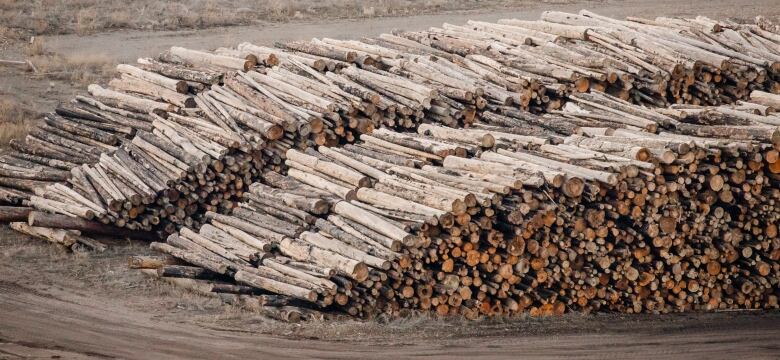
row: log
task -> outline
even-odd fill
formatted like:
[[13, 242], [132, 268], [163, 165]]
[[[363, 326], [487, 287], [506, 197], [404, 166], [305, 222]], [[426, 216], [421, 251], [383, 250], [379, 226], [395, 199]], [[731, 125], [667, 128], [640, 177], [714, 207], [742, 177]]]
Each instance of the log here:
[[24, 221], [33, 210], [32, 208], [28, 207], [4, 206], [0, 206], [0, 221], [5, 222], [15, 222]]
[[118, 228], [98, 222], [59, 214], [51, 214], [32, 210], [26, 218], [29, 226], [77, 230], [85, 234], [100, 235], [148, 241], [154, 241], [159, 240], [159, 236], [155, 233]]

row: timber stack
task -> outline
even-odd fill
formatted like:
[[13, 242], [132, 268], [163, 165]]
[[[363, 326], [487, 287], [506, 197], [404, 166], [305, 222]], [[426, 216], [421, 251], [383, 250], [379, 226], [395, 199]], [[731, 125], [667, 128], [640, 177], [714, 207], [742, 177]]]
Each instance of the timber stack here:
[[[422, 32], [398, 32], [360, 41], [326, 39], [280, 44], [276, 49], [244, 43], [233, 49], [220, 48], [213, 53], [174, 47], [157, 59], [139, 59], [138, 65], [118, 65], [121, 77], [110, 82], [110, 89], [92, 85], [92, 98], [82, 97], [47, 117], [46, 124], [33, 131], [24, 142], [11, 143], [17, 153], [3, 156], [2, 202], [25, 205], [35, 188], [53, 181], [64, 181], [73, 165], [97, 162], [102, 152], [113, 152], [121, 139], [133, 137], [136, 130], [153, 131], [151, 112], [166, 118], [168, 113], [206, 118], [213, 126], [233, 132], [243, 129], [252, 132], [250, 143], [257, 148], [260, 137], [275, 140], [262, 154], [278, 167], [286, 150], [305, 143], [335, 145], [380, 126], [414, 129], [424, 119], [454, 127], [471, 124], [476, 120], [508, 124], [529, 120], [522, 109], [537, 113], [557, 111], [570, 96], [593, 89], [636, 103], [662, 106], [672, 102], [699, 105], [729, 103], [747, 99], [752, 91], [778, 92], [778, 35], [768, 26], [721, 22], [701, 17], [693, 19], [610, 19], [584, 10], [577, 14], [546, 12], [539, 21], [501, 20], [498, 24], [471, 22], [463, 26], [447, 25]], [[542, 120], [562, 120], [552, 113]]]
[[[199, 234], [187, 229], [187, 236], [198, 239], [201, 253], [223, 262], [232, 249], [255, 239], [273, 244], [269, 256], [291, 257], [325, 266], [349, 263], [345, 258], [364, 263], [375, 276], [368, 280], [354, 275], [354, 267], [335, 271], [351, 282], [335, 291], [346, 296], [325, 307], [360, 316], [397, 315], [404, 310], [425, 310], [474, 318], [483, 315], [509, 315], [527, 311], [535, 315], [559, 314], [565, 311], [666, 312], [674, 311], [777, 307], [780, 248], [775, 223], [780, 215], [777, 205], [777, 147], [780, 143], [775, 114], [759, 115], [757, 103], [711, 109], [712, 114], [676, 108], [655, 112], [604, 94], [592, 96], [575, 106], [575, 100], [561, 113], [585, 123], [605, 110], [588, 104], [611, 104], [612, 113], [652, 119], [656, 126], [629, 123], [617, 128], [576, 127], [576, 134], [540, 137], [536, 131], [518, 135], [518, 129], [484, 125], [462, 130], [423, 123], [416, 134], [378, 129], [355, 145], [287, 152], [287, 177], [269, 172], [240, 206], [253, 210], [222, 217], [215, 227], [229, 223], [243, 232], [228, 228]], [[252, 285], [239, 275], [238, 283], [281, 294], [259, 282]], [[300, 225], [310, 216], [305, 232], [284, 230], [291, 224]], [[275, 197], [295, 209], [270, 208]], [[176, 249], [176, 236], [169, 238], [168, 255], [185, 248]], [[322, 310], [319, 298], [301, 306]]]
[[[11, 202], [65, 217], [51, 223], [56, 229], [106, 234], [106, 224], [126, 229], [118, 233], [148, 239], [148, 235], [134, 230], [173, 232], [177, 224], [192, 223], [199, 206], [209, 210], [231, 206], [229, 197], [239, 195], [252, 180], [252, 171], [262, 168], [262, 149], [267, 141], [281, 136], [281, 130], [265, 128], [250, 122], [239, 123], [208, 117], [204, 110], [211, 98], [205, 89], [222, 82], [223, 74], [235, 63], [251, 69], [257, 62], [251, 59], [217, 58], [209, 53], [189, 51], [191, 63], [167, 63], [141, 58], [137, 66], [120, 65], [116, 68], [121, 77], [111, 80], [108, 89], [95, 84], [89, 86], [90, 96], [79, 96], [69, 104], [59, 106], [54, 114], [46, 115], [45, 123], [28, 135], [25, 143], [12, 142], [13, 152], [6, 154], [3, 159], [17, 159], [8, 166], [26, 167], [9, 175], [26, 180], [9, 182], [15, 192], [26, 191]], [[27, 212], [4, 217], [6, 221], [28, 220], [33, 227], [33, 216]], [[44, 228], [39, 215], [36, 230], [52, 230]]]
[[567, 311], [670, 312], [688, 309], [777, 308], [780, 243], [777, 238], [780, 123], [778, 116], [778, 35], [760, 26], [697, 19], [614, 20], [585, 11], [578, 14], [546, 12], [540, 21], [505, 20], [495, 24], [472, 22], [420, 32], [398, 32], [360, 41], [317, 39], [267, 48], [245, 43], [235, 48], [204, 52], [174, 47], [156, 59], [140, 59], [138, 66], [120, 65], [122, 76], [105, 87], [90, 85], [91, 98], [77, 98], [79, 110], [66, 109], [57, 113], [77, 123], [122, 125], [131, 128], [112, 143], [89, 138], [84, 131], [66, 130], [75, 137], [33, 134], [28, 141], [43, 139], [73, 155], [90, 155], [81, 160], [41, 169], [30, 156], [10, 169], [16, 178], [52, 176], [52, 183], [30, 184], [26, 197], [8, 197], [47, 213], [13, 209], [8, 216], [27, 219], [31, 230], [64, 229], [50, 239], [70, 239], [114, 225], [127, 230], [156, 230], [168, 238], [151, 246], [179, 262], [152, 261], [138, 267], [174, 283], [255, 308], [264, 305], [279, 318], [316, 317], [321, 309], [338, 309], [355, 316], [396, 315], [405, 310], [430, 310], [442, 315], [558, 314]]

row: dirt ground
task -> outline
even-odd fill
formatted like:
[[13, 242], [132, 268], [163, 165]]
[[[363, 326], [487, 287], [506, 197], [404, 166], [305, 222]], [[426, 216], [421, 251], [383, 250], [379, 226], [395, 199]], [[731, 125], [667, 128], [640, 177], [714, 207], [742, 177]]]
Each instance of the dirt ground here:
[[246, 311], [222, 305], [218, 300], [185, 292], [164, 283], [147, 278], [126, 266], [127, 255], [149, 252], [145, 244], [115, 242], [106, 253], [85, 255], [67, 253], [53, 245], [24, 237], [5, 228], [0, 231], [0, 359], [35, 358], [120, 358], [124, 359], [223, 358], [402, 358], [421, 357], [437, 359], [462, 358], [511, 358], [522, 357], [548, 359], [568, 357], [587, 359], [680, 358], [696, 359], [733, 358], [770, 359], [780, 357], [780, 312], [756, 312], [627, 316], [570, 314], [559, 318], [521, 318], [470, 322], [417, 317], [386, 322], [334, 321], [303, 324], [280, 323]]
[[[652, 316], [584, 315], [570, 314], [560, 318], [527, 318], [470, 322], [417, 317], [386, 322], [343, 321], [308, 324], [284, 324], [225, 305], [214, 299], [188, 293], [150, 279], [126, 267], [127, 255], [149, 252], [146, 244], [114, 241], [104, 254], [69, 254], [50, 244], [20, 236], [0, 227], [0, 359], [33, 358], [126, 358], [130, 359], [205, 358], [414, 358], [512, 358], [523, 357], [548, 359], [570, 357], [587, 359], [676, 358], [705, 359], [729, 358], [780, 359], [780, 312], [741, 312]], [[353, 38], [374, 35], [396, 28], [415, 30], [448, 22], [458, 24], [470, 19], [489, 20], [514, 17], [535, 20], [544, 9], [575, 12], [583, 7], [610, 16], [691, 16], [699, 14], [719, 18], [751, 18], [757, 15], [778, 18], [780, 12], [778, 0], [728, 1], [627, 0], [623, 1], [550, 1], [512, 10], [479, 9], [466, 12], [361, 20], [315, 21], [182, 31], [126, 31], [94, 34], [88, 36], [64, 35], [45, 38], [46, 49], [66, 57], [102, 56], [113, 62], [133, 62], [137, 57], [154, 55], [173, 45], [208, 49], [248, 41], [262, 44], [315, 37]], [[78, 79], [42, 74], [34, 75], [20, 70], [0, 67], [0, 97], [13, 99], [40, 112], [51, 111], [55, 104], [83, 91], [84, 85]], [[26, 45], [19, 42], [0, 46], [0, 58], [24, 59]]]

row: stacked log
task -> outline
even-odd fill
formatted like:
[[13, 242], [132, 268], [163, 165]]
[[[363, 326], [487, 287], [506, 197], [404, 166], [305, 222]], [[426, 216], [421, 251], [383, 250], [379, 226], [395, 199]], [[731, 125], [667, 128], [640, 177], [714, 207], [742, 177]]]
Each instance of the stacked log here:
[[[285, 51], [243, 43], [237, 49], [262, 56], [275, 51], [280, 59], [279, 66], [264, 73], [252, 72], [243, 75], [243, 81], [249, 83], [253, 91], [272, 98], [285, 109], [300, 117], [317, 119], [316, 126], [312, 126], [312, 131], [323, 127], [323, 131], [313, 131], [309, 138], [309, 143], [316, 145], [334, 145], [346, 142], [353, 142], [359, 134], [368, 133], [374, 128], [382, 126], [403, 129], [416, 127], [426, 115], [435, 112], [448, 116], [453, 112], [463, 117], [474, 116], [450, 108], [450, 104], [443, 102], [439, 93], [434, 88], [378, 68], [353, 66], [338, 59], [352, 58], [352, 52], [329, 54], [336, 59], [331, 59], [294, 51]], [[301, 48], [317, 54], [322, 49], [311, 44]], [[338, 61], [338, 71], [319, 72], [328, 69], [335, 70], [335, 64], [332, 68], [322, 65]], [[294, 48], [293, 43], [285, 46], [288, 50]]]
[[549, 11], [542, 14], [541, 21], [533, 22], [506, 20], [501, 23], [528, 29], [541, 29], [571, 40], [573, 45], [563, 45], [574, 52], [589, 48], [606, 55], [611, 60], [623, 61], [642, 72], [628, 71], [636, 77], [653, 79], [636, 84], [634, 92], [626, 88], [622, 92], [615, 89], [615, 93], [625, 98], [631, 98], [640, 103], [688, 103], [698, 105], [717, 105], [747, 98], [751, 90], [780, 91], [778, 80], [780, 67], [777, 35], [760, 29], [755, 25], [716, 21], [702, 16], [684, 19], [659, 17], [653, 20], [631, 17], [624, 20], [611, 19], [583, 9], [577, 14]]
[[12, 205], [28, 205], [34, 189], [48, 184], [66, 182], [71, 178], [70, 169], [86, 163], [95, 163], [101, 153], [115, 151], [121, 140], [131, 138], [138, 129], [148, 129], [147, 116], [135, 113], [140, 119], [129, 119], [130, 112], [109, 106], [93, 98], [79, 96], [70, 104], [58, 106], [55, 113], [45, 115], [43, 123], [31, 130], [24, 141], [12, 140], [10, 144], [11, 150], [0, 157], [0, 202]]
[[[247, 122], [229, 127], [222, 116], [210, 118], [202, 101], [210, 101], [205, 89], [222, 81], [224, 69], [215, 65], [206, 67], [180, 62], [164, 62], [139, 58], [139, 66], [121, 65], [117, 67], [120, 77], [109, 81], [109, 89], [95, 84], [89, 86], [90, 97], [78, 96], [69, 104], [59, 106], [54, 113], [46, 116], [44, 123], [30, 133], [24, 143], [12, 141], [12, 151], [3, 156], [2, 165], [9, 176], [2, 183], [14, 188], [2, 190], [4, 202], [31, 206], [50, 213], [70, 216], [71, 221], [58, 221], [61, 229], [70, 229], [86, 221], [115, 225], [128, 230], [156, 230], [163, 233], [176, 231], [175, 226], [196, 221], [198, 209], [217, 210], [232, 206], [229, 198], [239, 196], [262, 166], [260, 151], [268, 140], [279, 138], [282, 131], [275, 128], [266, 129]], [[197, 52], [188, 59], [210, 58], [210, 54]], [[149, 237], [134, 232], [133, 237]]]
[[[523, 110], [542, 111], [556, 110], [569, 95], [590, 90], [603, 91], [634, 103], [661, 106], [671, 103], [685, 103], [697, 105], [715, 105], [743, 100], [754, 90], [780, 92], [778, 77], [780, 66], [778, 35], [756, 25], [717, 21], [703, 17], [692, 19], [658, 18], [654, 20], [635, 18], [616, 20], [584, 10], [577, 14], [544, 12], [540, 21], [501, 20], [497, 23], [470, 21], [463, 26], [449, 24], [418, 32], [399, 31], [360, 41], [324, 39], [278, 45], [287, 51], [279, 56], [281, 63], [288, 61], [307, 64], [313, 69], [330, 73], [348, 69], [351, 74], [357, 68], [387, 76], [387, 72], [433, 87], [442, 95], [443, 102], [458, 102], [476, 110], [491, 106], [512, 105]], [[243, 43], [237, 50], [265, 56], [275, 50]]]
[[585, 11], [578, 14], [546, 12], [540, 21], [509, 20], [389, 34], [360, 41], [317, 39], [269, 48], [248, 44], [209, 53], [174, 47], [157, 59], [140, 59], [138, 66], [122, 65], [108, 89], [92, 84], [90, 95], [61, 108], [18, 149], [30, 149], [4, 158], [2, 169], [16, 190], [0, 191], [3, 199], [47, 212], [6, 211], [8, 220], [29, 219], [13, 228], [60, 243], [76, 243], [81, 233], [106, 233], [106, 224], [124, 228], [124, 236], [138, 236], [135, 230], [155, 230], [168, 239], [151, 247], [191, 265], [155, 263], [150, 274], [201, 293], [216, 293], [227, 302], [255, 308], [262, 305], [279, 318], [318, 317], [318, 310], [337, 310], [362, 317], [418, 310], [475, 318], [482, 315], [557, 314], [567, 311], [661, 312], [742, 308], [777, 308], [780, 243], [777, 236], [780, 130], [776, 34], [764, 27], [698, 19], [613, 20]]
[[[252, 144], [239, 136], [202, 119], [170, 114], [168, 118], [156, 117], [151, 132], [141, 131], [130, 141], [121, 146], [112, 154], [101, 154], [98, 163], [71, 168], [70, 188], [59, 183], [35, 189], [35, 195], [30, 198], [30, 203], [38, 209], [118, 226], [124, 228], [150, 231], [157, 226], [167, 233], [173, 232], [178, 224], [191, 225], [199, 219], [193, 215], [207, 210], [224, 211], [233, 207], [231, 200], [240, 197], [246, 186], [263, 166], [259, 149], [264, 143]], [[244, 132], [244, 136], [251, 137], [251, 133]]]
[[[288, 227], [278, 221], [309, 218], [309, 232], [337, 242], [342, 255], [363, 262], [383, 281], [349, 278], [354, 295], [323, 309], [337, 309], [356, 316], [395, 315], [408, 309], [475, 318], [481, 315], [510, 315], [527, 311], [535, 315], [559, 314], [567, 310], [586, 311], [648, 312], [777, 307], [780, 248], [776, 238], [777, 192], [773, 177], [778, 131], [761, 123], [711, 125], [712, 117], [677, 109], [655, 112], [601, 93], [581, 97], [558, 115], [577, 124], [602, 124], [605, 118], [622, 116], [621, 127], [575, 126], [574, 134], [540, 138], [537, 131], [481, 125], [466, 129], [421, 124], [417, 134], [378, 129], [355, 144], [302, 152], [291, 149], [286, 155], [287, 177], [267, 172], [262, 184], [251, 185], [246, 207], [272, 217], [252, 219], [247, 211], [233, 216], [261, 227], [249, 235], [276, 244], [273, 256], [291, 256], [283, 250], [291, 241], [322, 250], [335, 249], [334, 245], [308, 233], [288, 241], [285, 234], [269, 235]], [[285, 213], [270, 201], [275, 197], [300, 207]], [[389, 262], [369, 264], [355, 248]], [[655, 124], [627, 123], [640, 117]], [[324, 260], [307, 256], [298, 259], [317, 262]], [[331, 204], [330, 208], [315, 205], [319, 200]], [[322, 310], [323, 303], [309, 305]]]
[[[6, 204], [26, 204], [34, 188], [53, 181], [64, 181], [73, 165], [97, 162], [101, 153], [114, 151], [122, 138], [131, 138], [136, 130], [152, 131], [153, 113], [165, 117], [170, 111], [188, 115], [197, 104], [203, 116], [232, 131], [246, 129], [277, 142], [266, 154], [276, 165], [282, 161], [284, 151], [302, 143], [296, 136], [309, 137], [313, 145], [346, 143], [376, 127], [415, 128], [424, 118], [451, 126], [469, 125], [477, 118], [489, 123], [508, 122], [502, 116], [527, 120], [518, 110], [555, 113], [569, 97], [593, 88], [636, 103], [662, 105], [670, 102], [697, 105], [728, 103], [748, 99], [750, 92], [778, 92], [778, 37], [772, 27], [716, 21], [707, 18], [683, 19], [664, 18], [615, 20], [582, 10], [578, 15], [546, 11], [540, 21], [503, 20], [498, 23], [470, 22], [466, 26], [446, 25], [421, 32], [398, 32], [360, 41], [326, 39], [280, 44], [278, 49], [243, 43], [233, 50], [221, 48], [213, 53], [174, 47], [157, 59], [139, 59], [138, 65], [118, 65], [120, 77], [109, 82], [109, 90], [96, 85], [90, 87], [92, 98], [79, 97], [72, 105], [62, 107], [27, 137], [26, 143], [13, 142], [17, 154], [3, 156], [0, 195]], [[226, 81], [224, 73], [238, 71]], [[281, 139], [280, 126], [289, 134]]]

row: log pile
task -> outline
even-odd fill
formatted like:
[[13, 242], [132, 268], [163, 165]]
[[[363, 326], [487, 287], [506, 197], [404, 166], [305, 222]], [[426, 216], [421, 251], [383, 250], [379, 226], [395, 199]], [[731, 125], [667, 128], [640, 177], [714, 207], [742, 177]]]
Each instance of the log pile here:
[[[71, 178], [70, 169], [86, 163], [95, 163], [100, 154], [116, 150], [121, 140], [131, 138], [138, 129], [149, 129], [148, 116], [109, 106], [93, 98], [79, 96], [70, 104], [59, 106], [55, 113], [46, 115], [43, 122], [31, 131], [23, 141], [15, 139], [10, 142], [11, 151], [0, 156], [0, 202], [12, 205], [29, 205], [29, 198], [34, 195], [34, 190], [48, 184], [65, 182]], [[137, 119], [128, 118], [134, 115]]]
[[[431, 118], [454, 126], [459, 118], [452, 114], [464, 107], [470, 111], [490, 110], [496, 112], [501, 105], [538, 112], [556, 110], [569, 95], [592, 90], [602, 91], [635, 103], [659, 106], [677, 103], [700, 105], [715, 105], [747, 99], [752, 90], [780, 92], [779, 72], [780, 68], [780, 39], [772, 27], [713, 20], [703, 17], [688, 19], [657, 18], [652, 20], [631, 17], [626, 20], [616, 20], [584, 10], [577, 14], [547, 11], [537, 22], [507, 19], [494, 23], [471, 21], [461, 26], [449, 24], [417, 32], [398, 31], [359, 41], [324, 39], [277, 45], [287, 51], [278, 54], [282, 65], [287, 61], [307, 64], [314, 70], [345, 75], [355, 81], [357, 68], [397, 81], [399, 76], [436, 89], [441, 96], [435, 105], [458, 103], [453, 110], [425, 107]], [[264, 56], [276, 50], [244, 43], [236, 51]], [[370, 83], [362, 84], [393, 99], [397, 96], [409, 97], [394, 90], [395, 84], [376, 88]]]
[[121, 76], [106, 87], [90, 85], [90, 95], [61, 108], [37, 131], [0, 163], [15, 190], [0, 191], [6, 202], [35, 207], [1, 212], [19, 230], [62, 243], [77, 243], [82, 233], [105, 233], [107, 224], [121, 228], [125, 236], [139, 236], [134, 230], [155, 230], [167, 240], [151, 246], [179, 262], [154, 261], [137, 267], [156, 277], [251, 308], [263, 308], [282, 319], [317, 318], [330, 309], [361, 317], [420, 310], [471, 318], [527, 312], [539, 316], [574, 311], [661, 312], [693, 310], [778, 308], [780, 245], [776, 225], [780, 212], [778, 45], [777, 29], [705, 19], [611, 19], [583, 10], [580, 14], [544, 13], [540, 21], [503, 20], [496, 24], [472, 22], [415, 32], [397, 32], [359, 41], [323, 39], [264, 47], [248, 44], [206, 52], [174, 47], [156, 59], [140, 59], [136, 66], [119, 65]]
[[[669, 18], [659, 17], [653, 20], [631, 17], [624, 20], [617, 20], [583, 10], [576, 14], [547, 11], [543, 13], [539, 22], [527, 22], [515, 20], [499, 21], [503, 24], [551, 31], [572, 41], [556, 51], [588, 55], [590, 50], [595, 50], [597, 56], [606, 57], [607, 64], [615, 64], [615, 59], [634, 69], [619, 69], [618, 75], [628, 72], [636, 81], [630, 88], [624, 85], [622, 90], [612, 87], [611, 92], [624, 98], [633, 98], [636, 102], [659, 105], [665, 103], [688, 103], [698, 105], [716, 105], [746, 98], [752, 90], [766, 90], [776, 93], [780, 90], [780, 61], [777, 34], [763, 30], [757, 25], [735, 23], [728, 21], [718, 21], [701, 16], [694, 18]], [[607, 70], [614, 65], [607, 65]]]
[[[535, 315], [558, 314], [567, 311], [670, 312], [674, 311], [777, 307], [780, 249], [775, 222], [779, 218], [776, 159], [780, 136], [776, 127], [765, 125], [777, 116], [755, 114], [755, 104], [732, 108], [712, 108], [722, 116], [673, 108], [658, 112], [639, 107], [607, 95], [593, 95], [563, 110], [561, 116], [585, 123], [603, 109], [589, 104], [611, 104], [610, 110], [654, 120], [658, 133], [647, 132], [647, 125], [633, 124], [615, 128], [577, 126], [575, 134], [541, 138], [534, 132], [518, 134], [521, 129], [482, 125], [464, 129], [422, 124], [416, 134], [378, 129], [355, 145], [287, 152], [287, 177], [268, 172], [262, 184], [255, 184], [245, 206], [275, 218], [255, 218], [245, 211], [222, 219], [254, 231], [247, 235], [276, 245], [270, 256], [291, 256], [289, 242], [320, 251], [329, 250], [356, 261], [387, 277], [387, 281], [362, 280], [342, 270], [341, 274], [350, 279], [353, 296], [325, 307], [360, 316], [397, 314], [406, 308], [474, 318], [483, 315], [509, 315], [527, 311]], [[290, 213], [309, 219], [308, 232], [284, 234], [280, 220], [291, 221]], [[269, 194], [301, 207], [282, 212], [255, 197]], [[248, 238], [224, 231], [197, 240], [217, 244]], [[323, 264], [324, 259], [301, 254], [297, 260]], [[346, 209], [359, 209], [367, 219], [352, 215]], [[331, 204], [330, 209], [313, 205], [319, 200]], [[307, 306], [322, 310], [318, 299]], [[391, 263], [378, 262], [355, 249]], [[741, 119], [730, 111], [744, 112]], [[762, 120], [749, 122], [752, 114]]]
[[[79, 228], [85, 220], [127, 229], [134, 237], [149, 238], [132, 230], [172, 233], [177, 225], [196, 223], [199, 207], [208, 210], [223, 210], [232, 206], [230, 199], [239, 197], [262, 166], [261, 150], [267, 141], [280, 137], [283, 130], [265, 129], [248, 122], [227, 125], [223, 117], [210, 118], [206, 111], [210, 98], [206, 89], [222, 82], [224, 72], [231, 68], [221, 63], [206, 65], [204, 59], [211, 59], [213, 54], [190, 51], [190, 63], [139, 59], [138, 66], [120, 65], [116, 68], [121, 76], [110, 81], [107, 88], [94, 84], [89, 86], [90, 96], [79, 96], [70, 103], [61, 105], [21, 142], [11, 141], [12, 151], [2, 156], [3, 168], [7, 170], [2, 189], [3, 201], [10, 204], [31, 206], [39, 210], [70, 217], [70, 221], [60, 220], [54, 230]], [[9, 221], [27, 220], [26, 216], [19, 215]], [[253, 67], [256, 62], [245, 60]]]

